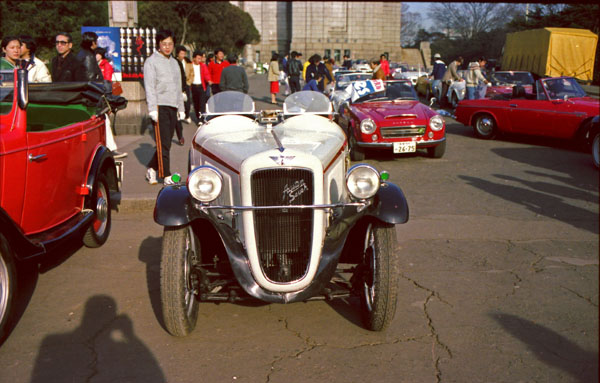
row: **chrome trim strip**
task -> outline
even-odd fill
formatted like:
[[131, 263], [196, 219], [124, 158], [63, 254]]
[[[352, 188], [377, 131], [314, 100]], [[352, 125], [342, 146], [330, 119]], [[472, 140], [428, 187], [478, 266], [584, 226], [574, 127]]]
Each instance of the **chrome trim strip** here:
[[364, 202], [343, 203], [329, 204], [301, 205], [284, 205], [262, 206], [236, 206], [214, 205], [203, 205], [197, 202], [196, 203], [200, 209], [214, 209], [237, 210], [241, 210], [245, 211], [252, 210], [283, 209], [299, 209], [297, 208], [306, 209], [322, 209], [337, 208], [349, 206], [364, 207], [369, 206], [371, 202], [366, 201]]
[[483, 107], [479, 105], [461, 105], [461, 107], [479, 109], [484, 112], [487, 109], [504, 109], [508, 111], [523, 111], [530, 112], [551, 113], [556, 114], [573, 115], [578, 116], [583, 112], [563, 112], [555, 110], [549, 109], [543, 109], [521, 108], [516, 107], [518, 106], [513, 107], [501, 106], [487, 106]]

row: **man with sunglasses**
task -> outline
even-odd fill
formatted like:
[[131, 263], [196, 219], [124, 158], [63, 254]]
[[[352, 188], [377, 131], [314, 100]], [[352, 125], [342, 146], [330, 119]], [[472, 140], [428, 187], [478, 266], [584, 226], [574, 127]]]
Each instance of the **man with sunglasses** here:
[[52, 59], [52, 78], [54, 82], [63, 82], [86, 81], [85, 69], [80, 61], [76, 57], [72, 50], [72, 38], [70, 34], [66, 32], [59, 32], [55, 38], [55, 44], [57, 52], [57, 56]]

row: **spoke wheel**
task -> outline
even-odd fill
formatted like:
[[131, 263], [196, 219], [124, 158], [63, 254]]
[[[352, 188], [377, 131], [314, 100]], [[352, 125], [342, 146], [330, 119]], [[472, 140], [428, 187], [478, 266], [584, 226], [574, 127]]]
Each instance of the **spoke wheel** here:
[[16, 283], [16, 273], [15, 264], [7, 244], [4, 237], [0, 235], [0, 343], [1, 345], [9, 330], [9, 322], [13, 299], [14, 299]]
[[494, 119], [491, 115], [487, 114], [479, 114], [475, 119], [474, 128], [474, 132], [477, 137], [483, 139], [491, 139], [496, 136], [497, 130], [496, 123]]
[[394, 225], [375, 222], [368, 225], [365, 236], [362, 266], [363, 270], [361, 302], [364, 326], [368, 329], [374, 331], [380, 331], [389, 326], [395, 314], [397, 297], [399, 269], [397, 257], [394, 252], [396, 247], [396, 235]]
[[99, 247], [105, 243], [109, 236], [111, 225], [111, 208], [110, 193], [108, 187], [108, 183], [105, 174], [100, 175], [95, 184], [90, 197], [90, 201], [91, 207], [94, 211], [94, 219], [84, 235], [83, 240], [84, 245], [91, 248]]
[[600, 133], [596, 133], [594, 137], [592, 142], [591, 151], [593, 162], [596, 168], [600, 168]]
[[200, 246], [191, 225], [179, 227], [164, 227], [160, 276], [161, 290], [161, 299], [164, 322], [168, 332], [175, 336], [185, 336], [192, 332], [197, 322], [199, 303], [197, 299], [198, 289], [198, 278], [193, 268], [199, 263], [200, 251]]

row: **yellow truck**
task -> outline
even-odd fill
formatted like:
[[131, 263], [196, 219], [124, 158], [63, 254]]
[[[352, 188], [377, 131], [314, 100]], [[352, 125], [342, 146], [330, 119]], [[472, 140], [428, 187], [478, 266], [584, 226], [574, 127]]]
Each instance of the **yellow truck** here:
[[519, 70], [528, 71], [540, 76], [572, 76], [584, 82], [591, 82], [593, 78], [594, 63], [598, 36], [589, 30], [570, 28], [544, 28], [540, 29], [529, 30], [507, 34], [506, 41], [503, 52], [502, 70]]

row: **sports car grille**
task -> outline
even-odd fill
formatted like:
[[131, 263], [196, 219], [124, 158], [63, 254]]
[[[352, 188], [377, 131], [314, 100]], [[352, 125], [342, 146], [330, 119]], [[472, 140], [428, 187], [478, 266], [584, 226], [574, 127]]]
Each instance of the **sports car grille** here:
[[420, 136], [424, 135], [426, 130], [426, 126], [421, 125], [417, 126], [407, 126], [385, 127], [381, 127], [380, 130], [383, 138], [388, 138], [411, 137]]
[[[302, 278], [308, 270], [312, 241], [313, 209], [280, 209], [254, 210], [254, 227], [261, 267], [265, 276], [273, 282], [292, 282]], [[287, 168], [279, 168], [255, 171], [251, 177], [251, 187], [253, 206], [288, 205], [302, 205], [313, 204], [313, 175], [311, 170]]]

